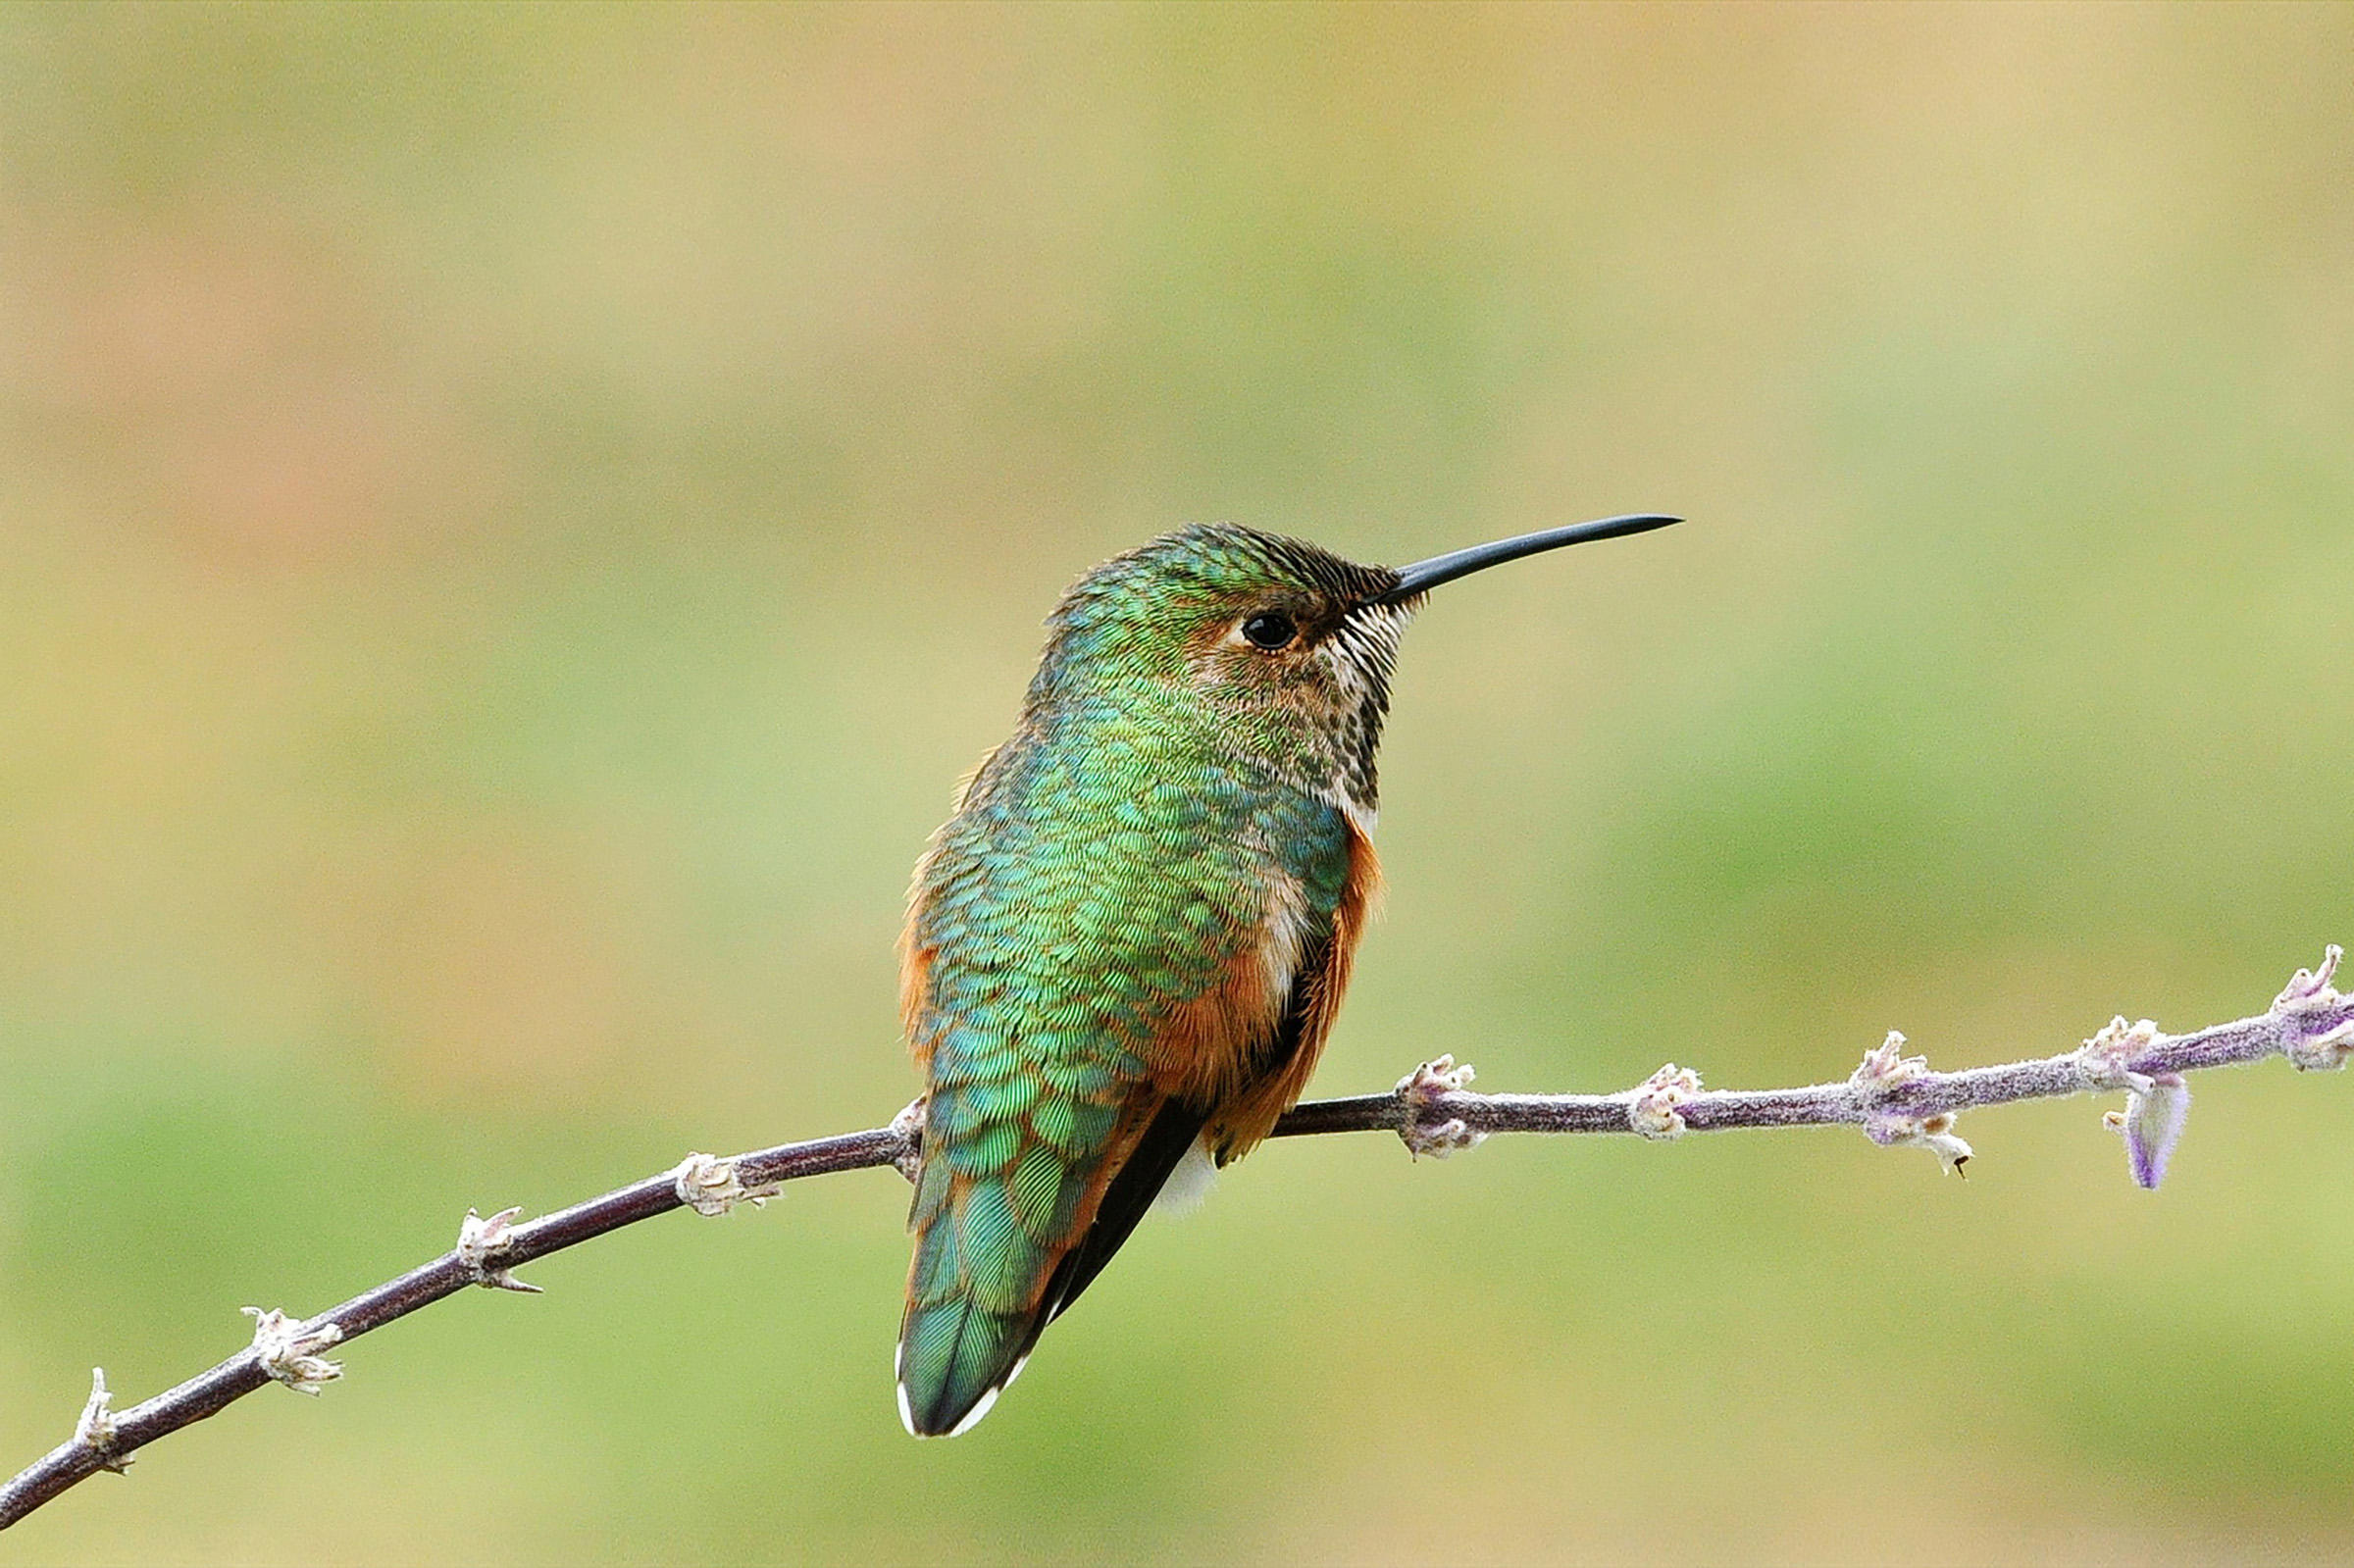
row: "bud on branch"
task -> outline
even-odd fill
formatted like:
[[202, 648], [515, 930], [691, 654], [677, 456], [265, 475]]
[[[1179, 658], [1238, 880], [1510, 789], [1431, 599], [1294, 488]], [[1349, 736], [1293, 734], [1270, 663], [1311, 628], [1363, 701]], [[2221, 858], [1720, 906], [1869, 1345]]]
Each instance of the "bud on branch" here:
[[[2033, 1060], [1942, 1073], [1903, 1051], [1905, 1037], [1892, 1032], [1844, 1081], [1780, 1090], [1706, 1090], [1697, 1072], [1668, 1064], [1636, 1088], [1613, 1094], [1482, 1094], [1470, 1091], [1471, 1070], [1445, 1055], [1416, 1069], [1388, 1093], [1301, 1104], [1276, 1126], [1276, 1138], [1362, 1131], [1393, 1131], [1412, 1153], [1442, 1156], [1499, 1133], [1633, 1134], [1657, 1140], [1733, 1129], [1851, 1125], [1881, 1145], [1928, 1148], [1948, 1171], [1961, 1172], [1972, 1151], [1952, 1130], [1963, 1111], [2022, 1100], [2124, 1090], [2127, 1104], [2104, 1119], [2125, 1137], [2130, 1176], [2145, 1189], [2158, 1186], [2188, 1112], [2187, 1073], [2282, 1055], [2301, 1070], [2338, 1070], [2354, 1052], [2354, 999], [2331, 986], [2343, 951], [2331, 945], [2318, 971], [2300, 970], [2264, 1014], [2175, 1037], [2119, 1017], [2074, 1050]], [[720, 1158], [698, 1153], [652, 1177], [539, 1219], [517, 1223], [518, 1208], [483, 1219], [470, 1210], [454, 1250], [306, 1321], [247, 1307], [257, 1320], [251, 1346], [184, 1384], [118, 1413], [100, 1371], [72, 1437], [0, 1490], [0, 1529], [102, 1470], [123, 1472], [135, 1450], [276, 1381], [314, 1395], [343, 1368], [318, 1354], [474, 1286], [532, 1292], [512, 1271], [536, 1259], [679, 1207], [718, 1215], [747, 1199], [757, 1204], [793, 1179], [889, 1165], [911, 1177], [921, 1137], [921, 1107], [912, 1105], [886, 1127]]]

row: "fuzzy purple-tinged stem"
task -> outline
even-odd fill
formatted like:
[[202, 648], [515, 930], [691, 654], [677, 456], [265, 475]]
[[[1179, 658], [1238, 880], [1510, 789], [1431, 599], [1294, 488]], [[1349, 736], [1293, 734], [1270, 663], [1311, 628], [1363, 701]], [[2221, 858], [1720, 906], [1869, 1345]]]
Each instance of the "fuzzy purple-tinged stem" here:
[[[1670, 1134], [1807, 1126], [1859, 1126], [1882, 1141], [1947, 1141], [1942, 1126], [1960, 1112], [1998, 1104], [2127, 1087], [2131, 1097], [2124, 1127], [2134, 1179], [2146, 1188], [2158, 1185], [2189, 1102], [2180, 1075], [2281, 1054], [2301, 1068], [2338, 1067], [2354, 1052], [2354, 998], [2328, 988], [2339, 955], [2334, 947], [2319, 972], [2301, 972], [2265, 1014], [2181, 1036], [2127, 1034], [2117, 1051], [2088, 1060], [2092, 1046], [2050, 1057], [1940, 1074], [1897, 1055], [1895, 1039], [1846, 1082], [1766, 1090], [1705, 1090], [1677, 1086], [1663, 1100], [1656, 1084], [1614, 1094], [1482, 1094], [1463, 1089], [1375, 1094], [1302, 1104], [1278, 1123], [1277, 1138], [1367, 1131], [1414, 1134], [1456, 1123], [1470, 1134], [1661, 1134], [1636, 1113], [1664, 1118]], [[685, 1205], [675, 1170], [501, 1231], [492, 1269], [455, 1249], [307, 1320], [310, 1327], [336, 1326], [344, 1342], [536, 1259]], [[212, 1415], [273, 1380], [250, 1347], [167, 1391], [113, 1416], [101, 1436], [63, 1442], [0, 1489], [0, 1528], [5, 1528], [99, 1470], [118, 1468], [146, 1443]], [[906, 1164], [921, 1135], [914, 1118], [889, 1126], [735, 1155], [736, 1175], [748, 1189], [840, 1171]], [[1920, 1139], [1887, 1136], [1907, 1128], [1937, 1130]]]

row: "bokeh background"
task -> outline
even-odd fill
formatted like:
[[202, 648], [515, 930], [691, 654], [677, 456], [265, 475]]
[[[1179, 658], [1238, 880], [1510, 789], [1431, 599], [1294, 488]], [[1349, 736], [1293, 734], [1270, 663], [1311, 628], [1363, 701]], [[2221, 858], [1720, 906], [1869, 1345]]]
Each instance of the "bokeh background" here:
[[[1237, 518], [1387, 561], [1607, 511], [1674, 509], [1686, 528], [1487, 576], [1442, 595], [1407, 641], [1385, 766], [1388, 902], [1317, 1088], [1361, 1093], [1447, 1049], [1499, 1088], [1618, 1088], [1671, 1058], [1731, 1086], [1837, 1077], [1891, 1026], [1946, 1066], [2068, 1048], [2119, 1010], [2181, 1029], [2250, 1013], [2354, 925], [2346, 808], [2354, 775], [2354, 11], [2316, 9], [16, 8], [0, 12], [0, 1454], [10, 1468], [64, 1437], [98, 1362], [128, 1404], [240, 1346], [243, 1302], [313, 1311], [447, 1246], [467, 1206], [547, 1209], [679, 1158], [877, 1123], [912, 1092], [895, 1030], [893, 942], [906, 872], [961, 771], [1006, 728], [1054, 592], [1091, 562], [1182, 520]], [[889, 1171], [810, 1183], [757, 1215], [662, 1221], [533, 1268], [545, 1297], [465, 1296], [349, 1349], [350, 1376], [318, 1403], [268, 1391], [39, 1513], [10, 1544], [29, 1561], [2162, 1560], [2354, 1553], [2354, 1096], [2277, 1065], [2206, 1080], [2168, 1189], [2139, 1192], [2088, 1099], [1976, 1115], [1971, 1181], [1830, 1131], [1683, 1142], [1506, 1139], [1440, 1166], [1371, 1137], [1271, 1144], [1191, 1221], [1148, 1227], [975, 1437], [910, 1443], [889, 1393], [906, 1193]]]

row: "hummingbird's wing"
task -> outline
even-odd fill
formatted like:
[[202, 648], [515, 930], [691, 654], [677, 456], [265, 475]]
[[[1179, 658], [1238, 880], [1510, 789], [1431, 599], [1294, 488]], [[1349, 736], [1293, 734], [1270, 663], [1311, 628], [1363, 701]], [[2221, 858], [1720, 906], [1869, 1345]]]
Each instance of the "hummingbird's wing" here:
[[[987, 1412], [998, 1392], [1016, 1378], [1046, 1328], [1078, 1298], [1127, 1240], [1219, 1107], [1193, 1097], [1149, 1095], [1132, 1101], [1077, 1207], [1078, 1227], [1028, 1305], [1010, 1312], [990, 1310], [968, 1288], [949, 1289], [958, 1224], [949, 1216], [951, 1182], [927, 1170], [915, 1202], [918, 1244], [898, 1372], [904, 1418], [912, 1431], [960, 1433]], [[1330, 1017], [1334, 961], [1347, 965], [1339, 927], [1328, 928], [1298, 972], [1275, 1028], [1245, 1046], [1250, 1062], [1241, 1098], [1262, 1097], [1266, 1087], [1304, 1076]]]
[[1021, 1353], [1025, 1356], [1047, 1325], [1072, 1304], [1129, 1238], [1199, 1136], [1208, 1113], [1203, 1108], [1181, 1100], [1164, 1100], [1106, 1187], [1092, 1224], [1050, 1277], [1040, 1311], [1030, 1328]]
[[1220, 1106], [1175, 1096], [1163, 1102], [1131, 1153], [1110, 1180], [1086, 1234], [1058, 1267], [1045, 1295], [1049, 1304], [1028, 1337], [1033, 1343], [1046, 1325], [1071, 1305], [1121, 1247], [1152, 1204], [1187, 1151], [1209, 1131], [1212, 1156], [1221, 1166], [1248, 1148], [1227, 1139], [1235, 1113], [1295, 1078], [1303, 1087], [1332, 1015], [1326, 996], [1336, 1003], [1356, 936], [1355, 922], [1335, 921], [1299, 965], [1283, 1011], [1269, 1037], [1249, 1046], [1250, 1063], [1241, 1092]]
[[[1234, 816], [1132, 829], [1125, 795], [1090, 800], [1088, 774], [1016, 742], [994, 757], [919, 870], [902, 955], [909, 1038], [930, 1086], [911, 1229], [916, 1233], [897, 1368], [903, 1419], [919, 1435], [964, 1431], [1015, 1374], [1046, 1324], [1078, 1296], [1119, 1247], [1205, 1125], [1222, 1159], [1249, 1147], [1300, 1092], [1336, 1005], [1370, 885], [1370, 857], [1354, 826], [1320, 801], [1292, 795], [1272, 826], [1171, 779], [1167, 813]], [[1046, 818], [1077, 801], [1084, 832]], [[1293, 851], [1281, 862], [1253, 847], [1254, 836]]]
[[[1282, 1012], [1223, 1037], [1229, 1064], [1215, 1076], [1223, 1092], [1153, 1070], [1142, 1040], [1131, 1072], [1116, 1072], [1102, 1060], [1066, 1060], [994, 1047], [969, 1021], [948, 1027], [927, 1063], [933, 1085], [910, 1224], [916, 1235], [897, 1373], [904, 1421], [919, 1436], [961, 1432], [985, 1411], [1016, 1374], [1047, 1325], [1078, 1296], [1123, 1244], [1223, 1099], [1290, 1070], [1309, 1037], [1318, 986], [1298, 970]], [[1204, 995], [1197, 1004], [1222, 1022], [1236, 1020], [1236, 1009]], [[1332, 933], [1328, 922], [1318, 936], [1313, 971], [1323, 973]], [[1238, 975], [1258, 960], [1251, 954], [1232, 966]], [[1172, 1020], [1168, 1033], [1202, 1034]]]

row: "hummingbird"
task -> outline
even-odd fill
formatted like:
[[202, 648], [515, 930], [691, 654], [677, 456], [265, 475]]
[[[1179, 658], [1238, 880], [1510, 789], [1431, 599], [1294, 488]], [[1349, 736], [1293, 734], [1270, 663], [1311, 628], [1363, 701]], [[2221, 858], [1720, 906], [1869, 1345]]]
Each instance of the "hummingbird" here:
[[969, 1431], [1023, 1367], [1045, 1328], [1083, 1293], [1164, 1190], [1195, 1189], [1262, 1139], [1304, 1091], [1340, 1006], [1380, 878], [1373, 849], [1377, 754], [1399, 637], [1431, 589], [1485, 568], [1572, 544], [1646, 531], [1679, 519], [1636, 514], [1532, 532], [1395, 568], [1355, 563], [1309, 543], [1235, 525], [1194, 525], [1160, 535], [1089, 571], [1060, 599], [1012, 734], [971, 772], [915, 870], [900, 948], [902, 1025], [927, 1087], [909, 1228], [915, 1239], [896, 1367], [900, 1417], [918, 1438]]

